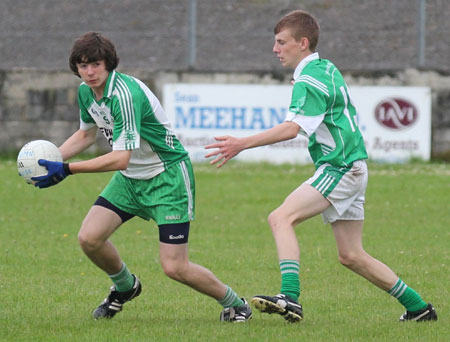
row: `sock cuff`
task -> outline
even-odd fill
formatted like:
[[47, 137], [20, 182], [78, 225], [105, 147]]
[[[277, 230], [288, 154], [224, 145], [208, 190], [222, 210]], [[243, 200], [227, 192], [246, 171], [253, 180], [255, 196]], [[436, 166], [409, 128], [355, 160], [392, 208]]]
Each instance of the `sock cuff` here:
[[231, 288], [227, 285], [226, 284], [227, 288], [226, 293], [223, 299], [219, 300], [217, 300], [218, 303], [224, 307], [230, 307], [243, 304], [243, 302]]
[[107, 275], [112, 279], [120, 279], [127, 275], [128, 274], [128, 270], [126, 264], [122, 262], [122, 267], [118, 273], [110, 275]]
[[225, 296], [219, 301], [223, 302], [229, 300], [232, 295], [232, 291], [230, 287], [227, 284], [226, 287], [227, 287]]
[[391, 290], [387, 291], [390, 295], [395, 297], [398, 298], [405, 292], [408, 287], [400, 278], [398, 280]]
[[279, 260], [279, 265], [281, 266], [287, 264], [294, 264], [298, 266], [299, 264], [299, 262], [295, 260], [287, 259], [281, 259], [283, 260]]
[[299, 262], [298, 262], [294, 260], [280, 260], [279, 264], [280, 268], [281, 274], [290, 273], [300, 274], [299, 273], [300, 269]]

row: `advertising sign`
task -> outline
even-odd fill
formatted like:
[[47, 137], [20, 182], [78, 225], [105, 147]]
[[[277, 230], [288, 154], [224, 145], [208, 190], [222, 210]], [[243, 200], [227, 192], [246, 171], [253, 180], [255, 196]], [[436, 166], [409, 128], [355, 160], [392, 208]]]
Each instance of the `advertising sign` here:
[[[284, 121], [290, 102], [292, 86], [260, 85], [168, 84], [163, 89], [163, 106], [175, 132], [191, 155], [192, 160], [196, 162], [205, 161], [204, 155], [209, 151], [204, 150], [204, 145], [214, 142], [214, 136], [230, 135], [238, 137], [251, 135], [268, 129]], [[365, 140], [370, 159], [379, 161], [402, 162], [414, 157], [428, 160], [430, 156], [431, 122], [431, 97], [429, 88], [421, 87], [350, 87], [351, 98], [357, 109], [359, 125]], [[305, 137], [299, 136], [294, 139], [269, 146], [260, 147], [242, 152], [235, 158], [247, 161], [266, 161], [276, 163], [307, 163], [311, 162], [307, 148], [308, 141]]]
[[430, 160], [431, 144], [431, 93], [429, 88], [425, 87], [349, 87], [360, 118], [359, 124], [365, 140], [370, 159], [385, 162], [403, 162], [413, 158], [419, 158], [425, 160]]

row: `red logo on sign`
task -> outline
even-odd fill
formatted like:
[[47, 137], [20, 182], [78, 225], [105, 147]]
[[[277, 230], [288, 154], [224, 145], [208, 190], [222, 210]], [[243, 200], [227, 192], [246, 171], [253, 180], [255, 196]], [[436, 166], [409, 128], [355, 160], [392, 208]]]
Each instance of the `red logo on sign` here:
[[382, 125], [392, 129], [399, 130], [404, 129], [410, 126], [417, 120], [418, 116], [418, 112], [415, 106], [410, 102], [406, 100], [397, 98], [389, 98], [384, 100], [378, 104], [375, 110], [375, 116], [377, 121]]

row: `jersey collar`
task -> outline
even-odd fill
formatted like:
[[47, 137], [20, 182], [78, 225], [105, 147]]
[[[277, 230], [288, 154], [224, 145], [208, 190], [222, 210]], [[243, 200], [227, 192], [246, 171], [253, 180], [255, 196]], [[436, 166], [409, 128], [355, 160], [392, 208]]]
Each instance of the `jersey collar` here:
[[293, 79], [296, 80], [299, 76], [304, 68], [308, 63], [312, 61], [320, 58], [318, 52], [315, 52], [302, 59], [296, 68], [293, 75]]

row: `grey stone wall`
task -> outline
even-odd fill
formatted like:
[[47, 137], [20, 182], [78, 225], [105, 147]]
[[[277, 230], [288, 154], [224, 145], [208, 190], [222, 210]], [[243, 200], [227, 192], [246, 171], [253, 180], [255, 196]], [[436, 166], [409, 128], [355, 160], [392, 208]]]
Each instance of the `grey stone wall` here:
[[[79, 127], [79, 119], [77, 103], [77, 87], [80, 80], [69, 72], [61, 72], [20, 70], [0, 73], [2, 83], [0, 114], [0, 152], [15, 152], [25, 143], [30, 140], [45, 138], [54, 142], [59, 145]], [[408, 70], [378, 76], [354, 74], [348, 72], [343, 74], [349, 85], [404, 86], [429, 86], [432, 90], [432, 154], [433, 158], [450, 159], [450, 78], [433, 71], [424, 72], [413, 69]], [[162, 101], [162, 87], [167, 83], [209, 83], [232, 84], [289, 84], [290, 74], [286, 74], [282, 79], [274, 78], [272, 73], [232, 73], [159, 72], [155, 73], [137, 69], [121, 71], [137, 76], [149, 85]], [[90, 152], [109, 150], [103, 137], [99, 134], [98, 143]]]
[[[146, 81], [159, 97], [166, 82], [237, 83], [260, 83], [287, 84], [291, 73], [282, 69], [272, 50], [274, 25], [281, 16], [294, 9], [300, 8], [308, 10], [318, 18], [321, 26], [321, 34], [318, 50], [322, 57], [331, 59], [344, 73], [350, 85], [391, 85], [430, 86], [433, 94], [433, 131], [432, 154], [436, 157], [450, 157], [450, 20], [450, 1], [442, 0], [227, 0], [75, 0], [1, 0], [0, 8], [0, 152], [10, 151], [18, 148], [26, 141], [44, 136], [58, 143], [78, 128], [78, 112], [76, 102], [76, 90], [80, 80], [68, 72], [68, 57], [73, 40], [84, 32], [93, 30], [102, 32], [114, 41], [120, 57], [119, 71], [130, 73]], [[421, 1], [426, 8], [423, 61], [419, 61], [419, 12]], [[191, 61], [190, 22], [191, 14], [190, 5], [196, 2], [195, 41], [195, 58]]]

